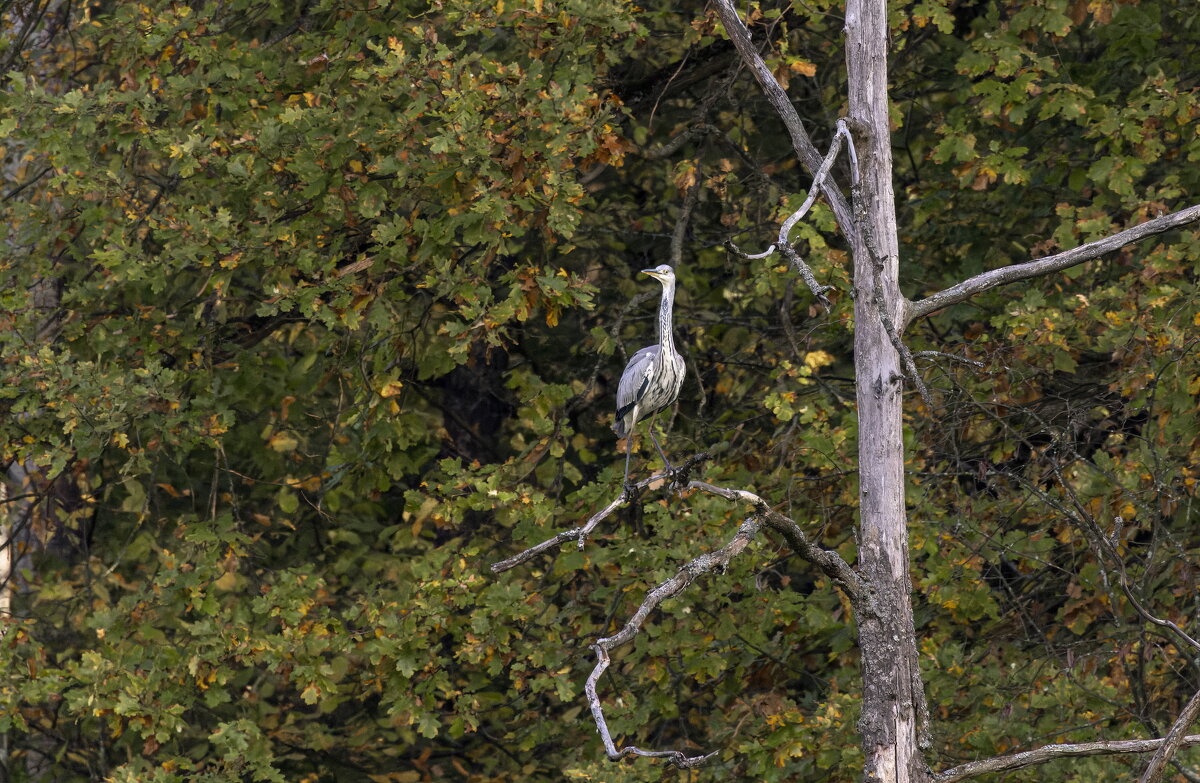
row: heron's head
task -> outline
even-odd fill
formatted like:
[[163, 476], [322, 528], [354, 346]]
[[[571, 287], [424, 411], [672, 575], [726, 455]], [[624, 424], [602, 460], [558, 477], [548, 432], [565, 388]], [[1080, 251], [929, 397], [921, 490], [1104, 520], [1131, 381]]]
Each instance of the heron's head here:
[[645, 269], [640, 272], [649, 275], [657, 279], [664, 284], [674, 281], [675, 277], [672, 267], [666, 264], [662, 264], [652, 269]]

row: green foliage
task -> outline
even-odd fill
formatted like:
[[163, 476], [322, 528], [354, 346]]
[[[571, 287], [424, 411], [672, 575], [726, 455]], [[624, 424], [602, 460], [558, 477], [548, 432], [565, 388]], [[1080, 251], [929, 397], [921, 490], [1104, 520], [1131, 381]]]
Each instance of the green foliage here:
[[[12, 61], [0, 102], [9, 240], [0, 267], [0, 426], [5, 461], [29, 470], [30, 526], [16, 536], [25, 556], [0, 650], [0, 729], [7, 730], [13, 780], [223, 781], [660, 780], [655, 762], [614, 765], [604, 759], [582, 693], [593, 638], [616, 631], [652, 586], [697, 554], [724, 545], [746, 512], [718, 498], [653, 491], [603, 523], [589, 542], [493, 577], [487, 565], [587, 519], [618, 492], [623, 456], [607, 427], [621, 360], [652, 339], [651, 306], [628, 301], [655, 286], [633, 272], [665, 260], [687, 188], [702, 183], [685, 239], [677, 329], [690, 375], [665, 444], [672, 457], [708, 449], [707, 480], [756, 490], [853, 563], [856, 486], [851, 283], [845, 246], [822, 205], [792, 235], [836, 303], [827, 317], [777, 258], [745, 262], [720, 249], [725, 238], [758, 251], [810, 187], [772, 110], [734, 61], [710, 10], [612, 2], [290, 4], [265, 0], [187, 4], [155, 1], [74, 7]], [[993, 291], [917, 325], [912, 344], [983, 360], [984, 371], [939, 362], [927, 372], [943, 408], [911, 402], [906, 423], [914, 598], [939, 764], [1061, 740], [1134, 737], [1162, 729], [1195, 687], [1173, 640], [1141, 622], [1072, 519], [1082, 509], [1116, 540], [1145, 607], [1182, 624], [1195, 613], [1195, 395], [1200, 392], [1198, 234], [1182, 230], [1049, 279]], [[905, 291], [915, 297], [980, 271], [1065, 249], [1175, 208], [1199, 189], [1196, 85], [1188, 64], [1200, 29], [1187, 2], [935, 1], [892, 7], [895, 143]], [[617, 742], [720, 753], [719, 764], [694, 779], [857, 780], [862, 759], [854, 731], [861, 689], [850, 606], [826, 580], [765, 535], [727, 570], [663, 605], [600, 683]], [[822, 145], [843, 102], [840, 2], [750, 8], [756, 36], [772, 36], [768, 60]], [[1013, 778], [1091, 780], [1126, 774], [1128, 762], [1097, 757]], [[698, 134], [667, 158], [644, 154], [701, 120], [719, 132]], [[656, 463], [640, 449], [639, 476]]]

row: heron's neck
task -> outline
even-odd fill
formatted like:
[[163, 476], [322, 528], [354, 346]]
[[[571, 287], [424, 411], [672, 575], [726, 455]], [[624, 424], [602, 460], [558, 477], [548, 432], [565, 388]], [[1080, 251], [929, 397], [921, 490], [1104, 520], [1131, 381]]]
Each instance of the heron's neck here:
[[660, 305], [658, 323], [658, 338], [664, 354], [674, 353], [672, 320], [673, 310], [673, 302], [675, 290], [674, 281], [663, 284], [663, 291]]

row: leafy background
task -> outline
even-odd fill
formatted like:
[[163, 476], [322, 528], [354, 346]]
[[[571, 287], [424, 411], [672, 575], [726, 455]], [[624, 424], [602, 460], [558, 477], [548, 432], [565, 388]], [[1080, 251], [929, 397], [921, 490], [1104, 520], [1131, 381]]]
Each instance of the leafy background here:
[[[653, 762], [607, 763], [582, 697], [590, 640], [619, 628], [648, 590], [689, 558], [724, 544], [745, 512], [711, 496], [655, 493], [606, 522], [582, 554], [572, 548], [495, 577], [486, 566], [586, 518], [618, 492], [623, 456], [609, 429], [615, 382], [628, 354], [652, 340], [654, 283], [635, 272], [663, 261], [695, 187], [683, 245], [676, 327], [690, 370], [664, 446], [678, 458], [707, 449], [706, 480], [755, 490], [853, 563], [856, 490], [852, 330], [847, 251], [823, 206], [795, 232], [802, 254], [838, 293], [827, 316], [777, 259], [742, 261], [720, 247], [727, 238], [758, 251], [809, 184], [773, 114], [703, 3], [479, 2], [75, 2], [4, 3], [0, 111], [8, 236], [0, 263], [0, 427], [19, 570], [0, 648], [0, 717], [11, 780], [221, 781], [856, 780], [862, 759], [854, 731], [860, 685], [850, 607], [828, 581], [765, 537], [728, 570], [664, 605], [600, 683], [617, 741], [722, 753], [714, 768], [681, 774]], [[915, 325], [910, 344], [983, 361], [980, 371], [940, 358], [924, 366], [936, 402], [906, 404], [914, 604], [935, 737], [934, 768], [1043, 743], [1159, 735], [1200, 683], [1190, 650], [1138, 616], [1084, 535], [1089, 521], [1116, 537], [1134, 595], [1152, 614], [1195, 628], [1200, 547], [1195, 514], [1199, 234], [1182, 230], [1048, 279], [990, 292]], [[894, 150], [904, 292], [916, 298], [976, 272], [1064, 249], [1189, 204], [1200, 190], [1200, 21], [1184, 0], [928, 0], [891, 6]], [[814, 0], [743, 8], [768, 61], [824, 148], [845, 101], [840, 2]], [[1008, 776], [1089, 781], [1127, 774], [1134, 760], [1098, 757]], [[657, 464], [643, 448], [634, 470]]]

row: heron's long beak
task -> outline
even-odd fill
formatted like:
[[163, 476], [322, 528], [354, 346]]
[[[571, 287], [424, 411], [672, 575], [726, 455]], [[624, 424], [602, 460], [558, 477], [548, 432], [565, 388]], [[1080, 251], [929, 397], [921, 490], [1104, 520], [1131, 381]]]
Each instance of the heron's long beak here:
[[649, 275], [661, 281], [661, 277], [656, 269], [642, 269], [641, 273]]

